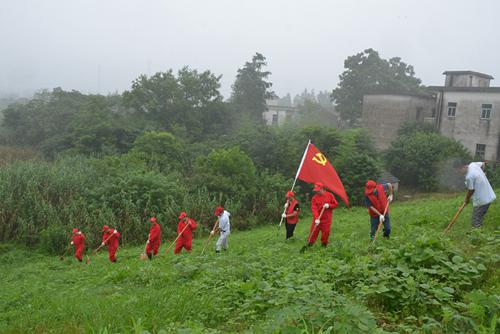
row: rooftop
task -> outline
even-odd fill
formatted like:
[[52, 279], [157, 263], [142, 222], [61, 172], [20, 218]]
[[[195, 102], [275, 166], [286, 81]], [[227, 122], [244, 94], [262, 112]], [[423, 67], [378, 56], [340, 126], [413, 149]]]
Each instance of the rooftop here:
[[460, 87], [440, 86], [429, 86], [427, 88], [433, 91], [439, 91], [470, 92], [475, 92], [494, 93], [500, 93], [500, 87]]
[[495, 79], [490, 75], [478, 72], [472, 71], [446, 71], [442, 73], [445, 75], [472, 75], [488, 79]]

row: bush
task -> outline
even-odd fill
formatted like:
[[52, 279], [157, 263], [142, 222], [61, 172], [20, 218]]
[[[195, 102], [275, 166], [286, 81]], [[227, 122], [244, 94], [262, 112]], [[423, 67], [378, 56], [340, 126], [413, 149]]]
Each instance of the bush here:
[[69, 244], [69, 237], [66, 235], [68, 231], [64, 231], [61, 225], [52, 225], [40, 232], [40, 248], [46, 252], [50, 254], [62, 254], [67, 248]]
[[386, 163], [390, 171], [399, 178], [403, 184], [425, 191], [433, 191], [437, 190], [439, 183], [439, 174], [440, 170], [448, 169], [447, 174], [454, 173], [453, 169], [449, 166], [445, 166], [445, 162], [451, 158], [455, 158], [470, 159], [470, 155], [461, 143], [438, 134], [419, 131], [413, 131], [409, 135], [403, 134], [393, 141], [385, 156]]

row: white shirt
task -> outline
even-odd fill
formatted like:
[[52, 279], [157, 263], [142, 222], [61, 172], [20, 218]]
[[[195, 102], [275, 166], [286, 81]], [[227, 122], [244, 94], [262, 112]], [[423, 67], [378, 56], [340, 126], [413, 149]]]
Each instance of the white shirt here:
[[484, 162], [473, 162], [468, 165], [468, 169], [465, 178], [465, 184], [468, 190], [474, 190], [472, 197], [473, 205], [474, 207], [488, 204], [492, 202], [497, 198], [484, 172], [481, 167], [483, 166]]
[[228, 232], [230, 231], [230, 221], [229, 216], [230, 218], [230, 213], [227, 211], [225, 209], [221, 216], [219, 216], [219, 227], [221, 231]]

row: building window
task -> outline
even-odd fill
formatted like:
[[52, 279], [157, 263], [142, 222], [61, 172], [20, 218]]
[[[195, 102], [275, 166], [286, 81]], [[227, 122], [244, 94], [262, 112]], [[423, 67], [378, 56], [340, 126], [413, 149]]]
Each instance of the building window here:
[[490, 119], [491, 117], [492, 104], [482, 104], [481, 117], [481, 119]]
[[273, 114], [272, 117], [272, 124], [273, 126], [277, 126], [278, 124], [278, 114]]
[[455, 117], [456, 113], [457, 103], [455, 102], [448, 102], [448, 117]]
[[485, 156], [486, 145], [484, 144], [476, 144], [476, 148], [475, 159], [484, 160]]

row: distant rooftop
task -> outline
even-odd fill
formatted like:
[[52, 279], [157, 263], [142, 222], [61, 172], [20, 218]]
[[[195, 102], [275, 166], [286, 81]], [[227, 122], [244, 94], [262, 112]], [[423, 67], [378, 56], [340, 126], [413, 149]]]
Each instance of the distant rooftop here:
[[491, 79], [495, 79], [490, 75], [478, 72], [472, 71], [446, 71], [442, 73], [445, 75], [472, 75], [488, 79], [493, 80]]
[[427, 88], [432, 91], [445, 91], [466, 92], [474, 92], [493, 93], [500, 93], [500, 87], [458, 87], [438, 86], [428, 86]]

